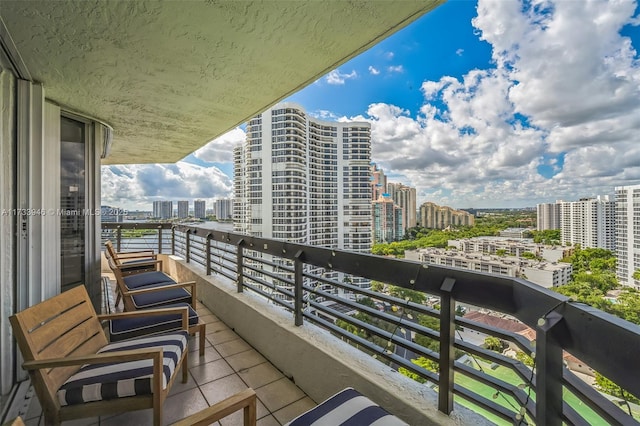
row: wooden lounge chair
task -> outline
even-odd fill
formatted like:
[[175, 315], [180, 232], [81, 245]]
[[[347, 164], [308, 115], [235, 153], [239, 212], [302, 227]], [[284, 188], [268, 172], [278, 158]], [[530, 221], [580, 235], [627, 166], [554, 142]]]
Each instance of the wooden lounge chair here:
[[171, 426], [207, 426], [241, 409], [244, 410], [243, 426], [255, 426], [257, 414], [256, 409], [256, 394], [253, 389], [249, 388], [224, 400], [175, 423]]
[[[9, 317], [20, 350], [25, 361], [22, 367], [28, 371], [36, 393], [42, 406], [46, 425], [59, 425], [62, 421], [85, 417], [149, 408], [153, 408], [154, 425], [161, 426], [163, 404], [176, 377], [178, 370], [182, 367], [182, 381], [186, 382], [188, 378], [187, 363], [188, 317], [186, 308], [179, 308], [141, 311], [97, 316], [84, 286], [79, 286]], [[182, 315], [181, 330], [117, 343], [109, 343], [100, 323], [101, 319], [111, 319], [125, 316], [165, 315], [178, 312]]]
[[[121, 268], [116, 265], [112, 259], [108, 259], [109, 266], [114, 274], [118, 290], [122, 297], [125, 311], [164, 307], [189, 306], [189, 332], [193, 335], [198, 334], [199, 340], [199, 355], [204, 356], [206, 324], [200, 320], [195, 310], [196, 302], [196, 285], [193, 281], [182, 283], [178, 283], [165, 273], [158, 271], [146, 272], [128, 276], [123, 276]], [[178, 326], [177, 321], [173, 320], [174, 325], [160, 329], [154, 319], [142, 320], [137, 320], [112, 322], [110, 328], [112, 333], [129, 338], [141, 330], [153, 328], [164, 331]]]

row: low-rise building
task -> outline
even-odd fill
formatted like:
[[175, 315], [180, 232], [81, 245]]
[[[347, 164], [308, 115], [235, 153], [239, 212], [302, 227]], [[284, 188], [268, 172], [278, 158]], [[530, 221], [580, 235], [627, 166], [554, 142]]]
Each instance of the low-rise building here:
[[466, 253], [455, 250], [447, 250], [439, 248], [422, 248], [417, 250], [405, 251], [405, 258], [429, 264], [447, 266], [512, 277], [520, 277], [546, 288], [561, 286], [569, 282], [572, 272], [572, 264], [559, 262], [546, 262], [537, 260], [511, 256], [506, 257], [481, 253]]

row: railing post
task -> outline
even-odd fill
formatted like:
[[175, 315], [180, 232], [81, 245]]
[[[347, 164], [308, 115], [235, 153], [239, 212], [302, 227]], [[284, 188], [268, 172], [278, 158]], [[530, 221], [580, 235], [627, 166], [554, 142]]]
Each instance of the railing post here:
[[539, 320], [536, 330], [536, 352], [535, 356], [536, 376], [536, 424], [546, 426], [562, 425], [563, 395], [562, 389], [563, 363], [563, 349], [557, 338], [558, 324], [562, 321], [563, 315], [553, 311]]
[[455, 322], [455, 301], [451, 294], [455, 283], [455, 279], [446, 277], [441, 286], [440, 330], [439, 373], [438, 410], [448, 415], [453, 411], [454, 362]]
[[294, 284], [295, 282], [294, 291], [294, 322], [296, 326], [301, 326], [303, 322], [303, 262], [302, 262], [304, 255], [303, 250], [299, 250], [294, 257]]
[[243, 292], [244, 283], [243, 276], [243, 252], [244, 248], [243, 247], [244, 239], [240, 239], [237, 244], [237, 263], [236, 261], [237, 267], [237, 292]]
[[122, 228], [119, 224], [116, 229], [116, 251], [118, 252], [122, 251], [121, 248], [121, 230]]
[[162, 225], [158, 226], [158, 253], [162, 253]]
[[206, 275], [211, 275], [211, 241], [212, 235], [213, 234], [209, 233], [206, 236], [206, 247], [205, 251], [206, 251], [205, 255], [206, 263]]
[[189, 236], [191, 231], [189, 228], [185, 233], [185, 253], [186, 263], [189, 263], [190, 261], [190, 240]]
[[175, 255], [175, 227], [174, 225], [171, 229], [172, 234], [171, 241], [171, 251], [172, 255]]

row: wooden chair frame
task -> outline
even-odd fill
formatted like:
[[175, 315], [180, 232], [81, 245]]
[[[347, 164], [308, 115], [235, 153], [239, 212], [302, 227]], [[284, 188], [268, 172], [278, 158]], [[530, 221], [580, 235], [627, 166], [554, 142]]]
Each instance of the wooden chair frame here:
[[[140, 266], [148, 266], [151, 270], [151, 268], [162, 271], [163, 269], [163, 261], [157, 258], [157, 254], [152, 250], [121, 252], [116, 252], [111, 241], [107, 240], [105, 243], [105, 255], [107, 259], [111, 258], [117, 266], [123, 267], [123, 271], [125, 275], [129, 273], [138, 273]], [[132, 264], [125, 263], [132, 260], [137, 261]]]
[[[166, 387], [162, 390], [163, 352], [162, 347], [119, 351], [97, 354], [99, 350], [109, 343], [100, 322], [102, 320], [136, 316], [182, 314], [182, 330], [188, 330], [188, 309], [182, 308], [156, 309], [117, 314], [97, 315], [84, 286], [79, 286], [24, 310], [10, 317], [10, 322], [20, 350], [25, 360], [23, 368], [28, 371], [33, 385], [42, 407], [46, 425], [59, 425], [62, 421], [105, 414], [153, 408], [154, 425], [161, 426], [163, 404], [177, 375], [178, 370], [182, 367], [182, 381], [186, 383], [188, 376], [187, 364], [188, 348], [184, 350], [176, 368]], [[92, 364], [134, 361], [144, 359], [153, 359], [152, 395], [142, 395], [63, 406], [58, 402], [57, 391], [84, 364]]]
[[244, 426], [255, 426], [257, 417], [256, 402], [256, 394], [253, 389], [248, 388], [220, 402], [200, 411], [177, 422], [172, 424], [172, 426], [207, 426], [241, 409], [244, 409]]
[[[122, 298], [125, 312], [137, 310], [132, 300], [132, 296], [151, 293], [176, 288], [185, 288], [191, 295], [191, 301], [188, 303], [196, 310], [197, 297], [196, 299], [196, 281], [191, 281], [173, 284], [168, 284], [157, 287], [145, 287], [135, 290], [129, 290], [124, 282], [124, 277], [122, 273], [121, 267], [114, 264], [114, 262], [108, 259], [109, 265], [115, 277], [118, 291]], [[199, 342], [199, 356], [204, 356], [206, 331], [206, 324], [199, 320], [198, 324], [189, 327], [189, 333], [192, 335], [198, 334]]]

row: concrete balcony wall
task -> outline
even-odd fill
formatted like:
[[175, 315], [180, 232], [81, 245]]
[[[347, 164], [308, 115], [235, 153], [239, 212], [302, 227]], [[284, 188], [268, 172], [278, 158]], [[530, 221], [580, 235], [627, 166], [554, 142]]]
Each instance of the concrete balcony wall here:
[[215, 275], [208, 276], [202, 271], [197, 271], [179, 257], [162, 255], [165, 271], [180, 281], [197, 281], [197, 296], [211, 311], [285, 374], [289, 377], [315, 401], [320, 402], [346, 387], [354, 387], [400, 418], [412, 425], [483, 425], [491, 423], [481, 416], [456, 404], [451, 417], [437, 411], [437, 393], [429, 387], [418, 383], [398, 373], [322, 329], [308, 323], [298, 328], [294, 324], [293, 314], [271, 304], [251, 292], [237, 293], [235, 284], [226, 278]]

